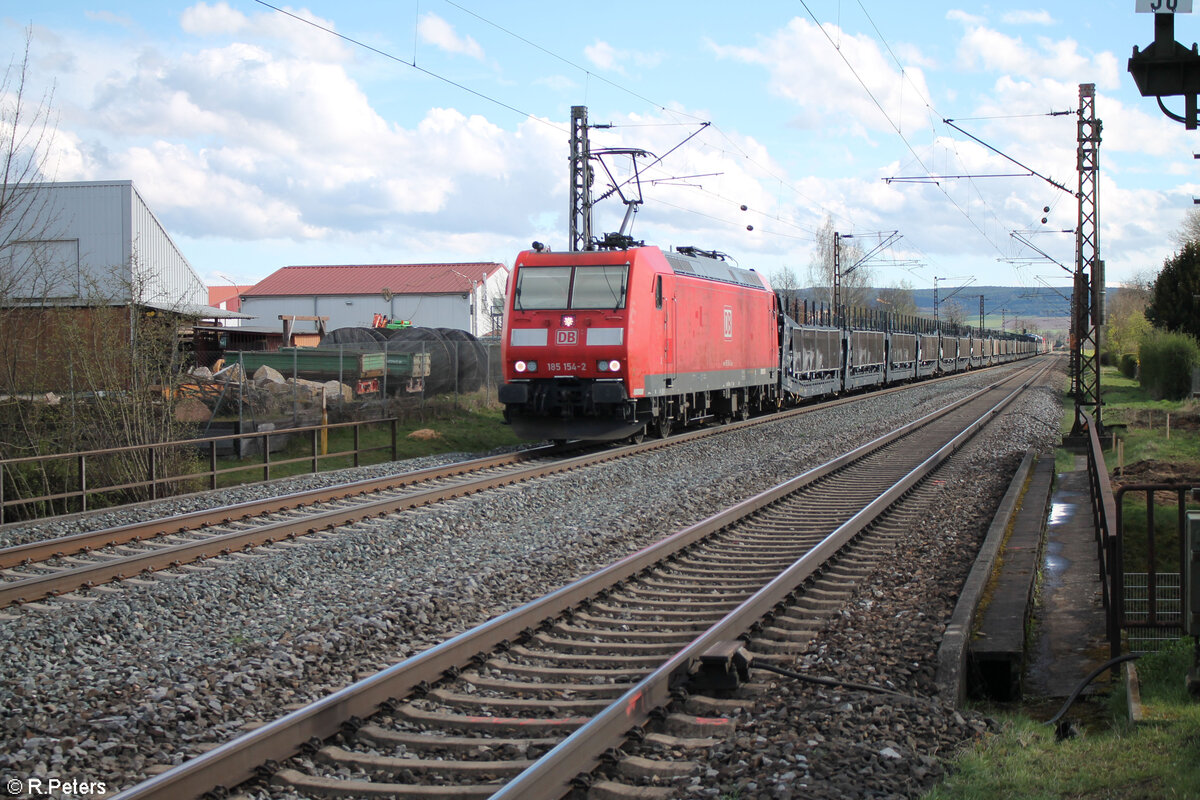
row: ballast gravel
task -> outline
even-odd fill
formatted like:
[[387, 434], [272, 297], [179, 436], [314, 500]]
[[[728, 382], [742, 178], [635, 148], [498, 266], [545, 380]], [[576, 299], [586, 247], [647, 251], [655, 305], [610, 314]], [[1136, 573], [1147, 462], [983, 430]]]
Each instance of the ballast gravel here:
[[[998, 379], [994, 370], [795, 417], [358, 525], [296, 543], [210, 561], [184, 575], [93, 590], [87, 602], [55, 601], [48, 610], [18, 609], [0, 623], [0, 776], [102, 782], [111, 794], [229, 739], [248, 724], [278, 718], [289, 704], [305, 704], [578, 577]], [[1060, 413], [1054, 391], [1037, 390], [984, 434], [972, 476], [945, 493], [913, 545], [900, 548], [879, 579], [890, 599], [853, 610], [836, 621], [843, 644], [820, 655], [831, 672], [858, 673], [841, 658], [866, 646], [876, 670], [887, 671], [889, 663], [926, 665], [897, 678], [897, 684], [922, 693], [933, 692], [928, 667], [955, 592], [929, 589], [960, 584], [994, 503], [1006, 484], [1014, 454], [1052, 446]], [[734, 788], [743, 797], [908, 796], [909, 787], [843, 794], [822, 771], [876, 738], [902, 757], [867, 753], [872, 770], [853, 786], [923, 786], [940, 775], [940, 757], [976, 729], [978, 720], [951, 727], [930, 742], [921, 724], [906, 724], [912, 739], [890, 731], [865, 740], [857, 721], [877, 701], [822, 689], [831, 722], [821, 748], [796, 744], [803, 732], [788, 726], [789, 699], [808, 707], [823, 695], [781, 683], [775, 710], [737, 722], [750, 738], [713, 755], [712, 772], [687, 790], [706, 798]], [[2, 544], [128, 522], [133, 514], [162, 516], [428, 465], [425, 460], [294, 479], [3, 532]], [[806, 757], [742, 763], [761, 737], [791, 737], [782, 750]], [[912, 604], [929, 623], [911, 636], [897, 637], [894, 616]], [[899, 709], [895, 714], [923, 714], [922, 709]]]

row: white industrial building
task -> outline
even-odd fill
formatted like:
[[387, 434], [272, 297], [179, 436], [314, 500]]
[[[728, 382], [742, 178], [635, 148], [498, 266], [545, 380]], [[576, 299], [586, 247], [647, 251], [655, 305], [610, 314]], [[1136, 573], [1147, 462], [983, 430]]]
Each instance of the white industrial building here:
[[481, 337], [500, 332], [508, 270], [503, 264], [492, 262], [461, 263], [293, 266], [283, 267], [241, 294], [240, 311], [257, 318], [256, 325], [270, 325], [282, 317], [327, 317], [327, 330], [349, 327], [371, 327], [377, 314], [390, 320], [406, 321], [415, 327], [454, 328]]
[[7, 305], [56, 306], [134, 305], [208, 318], [230, 315], [208, 306], [206, 287], [130, 180], [116, 181], [42, 183], [9, 187], [11, 204], [0, 220], [0, 261], [5, 277], [0, 280], [0, 298]]

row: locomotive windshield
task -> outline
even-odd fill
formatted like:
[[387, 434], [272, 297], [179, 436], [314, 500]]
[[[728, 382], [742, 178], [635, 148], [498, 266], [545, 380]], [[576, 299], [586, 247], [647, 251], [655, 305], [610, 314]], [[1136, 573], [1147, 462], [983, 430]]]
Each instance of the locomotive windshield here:
[[520, 310], [563, 309], [567, 308], [572, 271], [572, 267], [546, 267], [530, 268], [526, 267], [519, 271], [515, 293], [515, 307]]
[[585, 266], [523, 267], [518, 271], [514, 305], [517, 310], [616, 309], [624, 308], [628, 265], [589, 265]]

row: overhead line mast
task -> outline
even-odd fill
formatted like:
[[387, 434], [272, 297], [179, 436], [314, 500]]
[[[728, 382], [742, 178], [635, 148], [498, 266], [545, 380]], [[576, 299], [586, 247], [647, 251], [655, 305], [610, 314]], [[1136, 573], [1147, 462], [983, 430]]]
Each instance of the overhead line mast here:
[[571, 185], [569, 196], [569, 250], [573, 252], [592, 249], [592, 208], [591, 187], [593, 180], [586, 106], [572, 106], [570, 161]]
[[1078, 192], [1078, 216], [1076, 232], [1076, 262], [1072, 308], [1071, 352], [1070, 357], [1073, 394], [1075, 399], [1075, 419], [1070, 437], [1085, 436], [1086, 426], [1081, 413], [1086, 411], [1093, 416], [1098, 434], [1103, 434], [1100, 370], [1100, 352], [1105, 300], [1104, 262], [1100, 258], [1098, 211], [1099, 152], [1102, 124], [1096, 116], [1095, 101], [1095, 84], [1080, 84], [1077, 134]]

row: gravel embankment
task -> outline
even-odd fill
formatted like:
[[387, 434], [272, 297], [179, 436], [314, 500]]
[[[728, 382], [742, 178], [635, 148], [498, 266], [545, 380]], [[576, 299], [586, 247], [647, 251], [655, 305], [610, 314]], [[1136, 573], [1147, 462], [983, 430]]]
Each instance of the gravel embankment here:
[[[947, 384], [831, 409], [626, 460], [363, 524], [305, 544], [209, 562], [212, 570], [94, 593], [91, 604], [63, 603], [52, 611], [23, 610], [0, 624], [0, 775], [103, 781], [112, 790], [144, 779], [148, 766], [178, 762], [234, 735], [246, 722], [276, 718], [287, 703], [307, 702], [608, 563], [615, 558], [787, 478], [996, 379], [995, 371]], [[989, 438], [998, 442], [979, 462], [983, 487], [1004, 482], [995, 465], [1057, 425], [1058, 416], [1043, 405], [1026, 412], [1027, 425]], [[329, 476], [316, 476], [157, 504], [160, 515], [285, 491], [316, 482], [362, 477], [379, 468], [364, 468]], [[883, 622], [879, 604], [852, 618], [851, 637]], [[929, 529], [957, 530], [960, 516], [980, 503], [974, 497], [945, 510], [947, 521]], [[92, 527], [128, 521], [120, 511], [85, 522]], [[912, 602], [928, 603], [938, 598], [914, 587]], [[893, 624], [877, 634], [898, 648]], [[947, 555], [930, 545], [931, 565]], [[914, 558], [907, 548], [892, 568]], [[30, 533], [9, 530], [10, 542]], [[903, 653], [905, 663], [925, 657]], [[933, 620], [940, 606], [924, 612]]]

